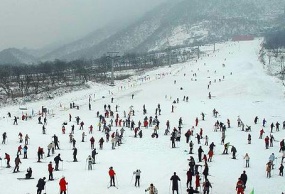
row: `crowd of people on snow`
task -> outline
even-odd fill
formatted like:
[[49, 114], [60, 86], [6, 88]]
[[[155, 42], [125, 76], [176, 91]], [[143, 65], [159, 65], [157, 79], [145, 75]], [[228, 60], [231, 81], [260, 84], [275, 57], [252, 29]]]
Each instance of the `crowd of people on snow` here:
[[[170, 119], [166, 120], [164, 134], [166, 136], [170, 135], [170, 148], [177, 148], [182, 142], [182, 134], [184, 133], [186, 145], [189, 145], [189, 151], [185, 150], [190, 156], [188, 163], [189, 168], [186, 173], [186, 185], [188, 194], [198, 193], [202, 191], [205, 194], [209, 194], [211, 189], [213, 189], [213, 183], [209, 179], [211, 176], [209, 163], [213, 162], [213, 158], [216, 146], [214, 142], [209, 143], [209, 134], [205, 134], [201, 123], [205, 120], [206, 113], [202, 112], [200, 120], [198, 116], [194, 120], [194, 124], [191, 129], [187, 129], [182, 132], [182, 128], [184, 127], [182, 117], [178, 118], [178, 125], [171, 129], [170, 124]], [[138, 118], [136, 111], [133, 106], [130, 106], [128, 111], [124, 111], [120, 114], [118, 110], [119, 105], [115, 105], [115, 109], [109, 104], [105, 104], [102, 108], [103, 112], [97, 111], [96, 116], [98, 120], [98, 131], [102, 132], [101, 136], [98, 140], [99, 148], [102, 152], [105, 143], [110, 143], [110, 149], [114, 150], [124, 142], [124, 133], [126, 129], [133, 131], [133, 138], [143, 138], [143, 130], [151, 128], [153, 131], [150, 138], [159, 138], [159, 130], [162, 128], [160, 118], [163, 113], [161, 105], [158, 103], [154, 110], [154, 116], [147, 109], [145, 104], [143, 105], [141, 119], [134, 120]], [[211, 115], [215, 119], [213, 132], [221, 132], [221, 144], [225, 150], [220, 154], [227, 155], [230, 151], [232, 155], [232, 159], [237, 159], [237, 148], [226, 141], [226, 131], [232, 127], [229, 117], [224, 123], [218, 120], [220, 113], [215, 109], [213, 109]], [[85, 133], [86, 123], [78, 116], [73, 118], [70, 113], [68, 116], [69, 123], [74, 121], [80, 129], [76, 130], [74, 124], [71, 124], [70, 133], [68, 134], [69, 142], [72, 147], [73, 162], [78, 162], [77, 155], [78, 149], [77, 142], [74, 136], [75, 133], [81, 133], [81, 142], [85, 142], [87, 134]], [[28, 159], [28, 149], [30, 138], [28, 134], [24, 135], [19, 131], [19, 144], [25, 143], [17, 147], [17, 153], [14, 160], [15, 166], [13, 172], [19, 172], [21, 161], [20, 156], [23, 150], [23, 159]], [[57, 149], [60, 153], [60, 142], [58, 136], [54, 134], [51, 141], [47, 146], [47, 156], [42, 145], [37, 148], [37, 162], [41, 162], [44, 157], [51, 157], [55, 155]], [[263, 137], [267, 121], [264, 117], [262, 121], [262, 127], [259, 133], [259, 139], [264, 139], [266, 150], [273, 146], [274, 141], [277, 141], [273, 135], [275, 127], [275, 132], [279, 132], [281, 124], [277, 121], [270, 124], [270, 134]], [[96, 162], [96, 156], [98, 153], [94, 145], [95, 141], [93, 134], [94, 127], [90, 123], [88, 130], [91, 151], [86, 160], [87, 170], [92, 170]], [[54, 167], [52, 160], [48, 164], [48, 181], [54, 181], [54, 171], [60, 171], [59, 163], [63, 161], [59, 152], [53, 159]], [[248, 178], [245, 169], [236, 182], [236, 190], [237, 194], [244, 194]], [[271, 172], [277, 164], [277, 157], [272, 153], [266, 163], [266, 178], [272, 178]], [[170, 178], [172, 188], [172, 193], [178, 193], [182, 188], [180, 178], [175, 171]], [[252, 130], [250, 125], [245, 125], [239, 115], [237, 121], [237, 126], [240, 130], [248, 133], [247, 141], [250, 146], [252, 140], [251, 137]], [[42, 134], [46, 134], [47, 120], [47, 111], [38, 115], [38, 124], [41, 126]], [[283, 177], [283, 160], [285, 157], [285, 147], [284, 138], [280, 142], [280, 148], [279, 150], [282, 154], [279, 170], [279, 175]], [[115, 171], [111, 165], [108, 172], [110, 179], [110, 183], [109, 187], [118, 187]], [[46, 177], [38, 179], [37, 188], [37, 194], [40, 194], [46, 188]], [[68, 183], [63, 175], [59, 182], [60, 194], [66, 194]], [[135, 178], [135, 186], [140, 188], [140, 182], [141, 170], [137, 169], [132, 173]], [[152, 182], [149, 187], [144, 190], [150, 194], [158, 194], [158, 189]], [[242, 157], [245, 161], [245, 168], [250, 167], [250, 157], [248, 152]], [[174, 113], [174, 109], [179, 103], [179, 98], [175, 98], [169, 112]], [[6, 131], [2, 135], [2, 144], [7, 144], [9, 139]], [[10, 163], [11, 157], [8, 153], [5, 153], [5, 159], [7, 163], [7, 168], [11, 167]], [[31, 179], [33, 170], [29, 167], [25, 176], [26, 179]], [[67, 122], [63, 122], [61, 129], [62, 134], [66, 134], [67, 128]], [[14, 116], [13, 125], [19, 125], [18, 117]], [[253, 124], [257, 124], [259, 120], [257, 115], [253, 120]], [[22, 114], [22, 120], [27, 121], [28, 115]], [[80, 108], [73, 102], [69, 108]], [[189, 102], [188, 96], [184, 96], [182, 101]], [[91, 98], [89, 97], [88, 106], [91, 111]], [[213, 97], [210, 91], [208, 94], [209, 101]], [[197, 150], [197, 159], [194, 158], [195, 150]], [[111, 104], [114, 103], [114, 97], [111, 97]], [[132, 94], [130, 99], [134, 100], [134, 94]], [[283, 123], [283, 129], [285, 129], [285, 120]], [[208, 89], [210, 88], [211, 82], [209, 82]], [[10, 111], [7, 117], [11, 117]], [[197, 141], [197, 147], [195, 147], [195, 141]], [[181, 86], [180, 90], [184, 90]], [[174, 84], [178, 83], [175, 80]]]

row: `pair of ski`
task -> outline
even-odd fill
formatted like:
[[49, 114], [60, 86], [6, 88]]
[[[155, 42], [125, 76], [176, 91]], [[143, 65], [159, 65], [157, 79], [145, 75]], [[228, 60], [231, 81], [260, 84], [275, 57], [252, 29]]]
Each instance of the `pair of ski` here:
[[114, 187], [118, 189], [118, 187], [116, 186], [109, 186], [107, 187], [109, 190], [110, 187]]

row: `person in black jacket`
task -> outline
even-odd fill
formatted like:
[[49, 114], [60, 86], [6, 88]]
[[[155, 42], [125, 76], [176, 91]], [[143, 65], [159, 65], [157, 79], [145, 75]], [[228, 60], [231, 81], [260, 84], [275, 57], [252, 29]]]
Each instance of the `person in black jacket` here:
[[27, 172], [25, 176], [26, 176], [26, 179], [30, 179], [32, 176], [32, 168], [30, 166], [27, 170]]
[[244, 190], [246, 188], [247, 176], [246, 171], [243, 171], [243, 172], [240, 177], [240, 178], [244, 184]]
[[37, 192], [37, 194], [41, 194], [42, 190], [44, 190], [46, 182], [45, 181], [46, 178], [44, 177], [39, 179], [37, 184], [36, 187], [38, 187]]
[[236, 153], [237, 151], [235, 147], [233, 146], [232, 145], [231, 151], [233, 155], [232, 154], [232, 159], [236, 159]]
[[206, 181], [209, 174], [209, 168], [207, 163], [205, 163], [205, 167], [203, 173], [203, 174], [205, 178]]
[[201, 146], [200, 146], [198, 150], [198, 154], [199, 162], [202, 162], [202, 153], [204, 152]]
[[60, 154], [59, 154], [54, 158], [55, 164], [55, 171], [56, 171], [60, 170], [58, 168], [59, 161], [63, 161], [60, 156]]
[[77, 162], [77, 148], [75, 147], [72, 149], [74, 150], [73, 153], [73, 162]]
[[173, 194], [174, 194], [174, 191], [176, 191], [177, 193], [178, 194], [178, 185], [178, 181], [180, 181], [180, 179], [176, 174], [176, 172], [174, 172], [174, 174], [170, 179], [172, 182], [172, 188]]

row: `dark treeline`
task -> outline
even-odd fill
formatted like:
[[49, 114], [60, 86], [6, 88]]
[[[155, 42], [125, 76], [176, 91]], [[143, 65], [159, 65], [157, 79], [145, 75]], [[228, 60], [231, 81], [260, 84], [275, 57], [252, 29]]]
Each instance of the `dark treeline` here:
[[270, 49], [271, 50], [278, 56], [280, 49], [285, 48], [285, 29], [279, 29], [268, 33], [265, 36], [265, 43], [264, 45], [266, 49]]
[[[43, 92], [53, 91], [58, 88], [63, 87], [80, 85], [84, 84], [88, 81], [107, 82], [110, 77], [110, 73], [112, 66], [112, 60], [114, 71], [121, 71], [131, 69], [138, 70], [142, 70], [159, 66], [168, 65], [179, 62], [183, 62], [193, 57], [191, 51], [172, 49], [168, 49], [167, 51], [159, 53], [148, 53], [144, 54], [128, 53], [120, 57], [116, 57], [102, 56], [101, 58], [90, 60], [86, 60], [80, 59], [68, 62], [59, 60], [44, 62], [42, 62], [36, 65], [8, 65], [0, 66], [0, 99], [4, 99], [22, 97], [28, 96], [32, 94], [39, 94]], [[118, 76], [117, 79], [121, 79]]]

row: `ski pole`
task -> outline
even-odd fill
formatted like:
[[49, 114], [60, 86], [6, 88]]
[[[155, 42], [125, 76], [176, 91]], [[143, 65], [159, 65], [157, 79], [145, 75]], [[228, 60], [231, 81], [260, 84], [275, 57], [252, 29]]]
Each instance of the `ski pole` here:
[[134, 174], [133, 174], [131, 179], [130, 184], [132, 183], [133, 178]]
[[169, 190], [169, 194], [171, 193], [170, 190], [171, 185], [171, 181], [170, 179]]
[[179, 182], [180, 184], [180, 193], [182, 194], [182, 190], [181, 181]]
[[115, 176], [117, 186], [118, 188], [118, 181], [117, 176]]
[[63, 169], [63, 160], [62, 162], [62, 171]]

